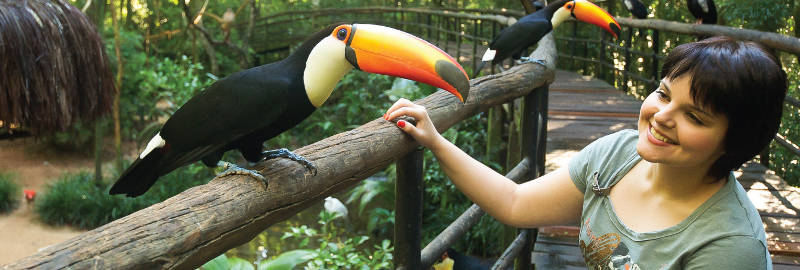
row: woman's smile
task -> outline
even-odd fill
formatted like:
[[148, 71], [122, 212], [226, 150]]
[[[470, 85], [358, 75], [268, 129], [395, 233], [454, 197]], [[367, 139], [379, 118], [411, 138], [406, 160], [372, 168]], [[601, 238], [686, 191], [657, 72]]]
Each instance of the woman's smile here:
[[665, 146], [672, 145], [677, 145], [678, 143], [661, 134], [651, 125], [650, 128], [648, 135], [648, 139], [653, 143], [657, 145], [661, 145]]

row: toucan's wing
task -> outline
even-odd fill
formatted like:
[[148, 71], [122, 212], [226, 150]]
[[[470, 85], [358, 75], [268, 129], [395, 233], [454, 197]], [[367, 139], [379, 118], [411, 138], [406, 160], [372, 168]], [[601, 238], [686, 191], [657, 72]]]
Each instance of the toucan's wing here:
[[536, 17], [526, 18], [538, 13], [534, 13], [525, 17], [516, 23], [502, 30], [492, 41], [489, 46], [492, 50], [498, 51], [493, 61], [495, 64], [535, 44], [546, 34], [552, 30], [552, 25], [548, 19]]
[[286, 104], [290, 86], [288, 77], [276, 74], [265, 73], [260, 69], [266, 67], [256, 67], [227, 77], [215, 83], [184, 104], [165, 124], [160, 133], [162, 137], [170, 146], [170, 152], [189, 154], [193, 157], [182, 157], [178, 160], [195, 161], [212, 152], [217, 151], [229, 143], [271, 124], [287, 109]]

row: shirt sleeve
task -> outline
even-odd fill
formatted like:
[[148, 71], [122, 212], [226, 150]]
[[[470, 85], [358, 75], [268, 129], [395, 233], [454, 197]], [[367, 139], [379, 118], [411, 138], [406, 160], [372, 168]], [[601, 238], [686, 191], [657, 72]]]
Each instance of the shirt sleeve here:
[[600, 138], [594, 141], [585, 147], [569, 161], [568, 166], [570, 177], [575, 185], [581, 192], [586, 193], [588, 182], [597, 167], [602, 167], [602, 164], [608, 161], [610, 154], [618, 152], [617, 150], [621, 147], [621, 142], [628, 138], [637, 134], [630, 130], [623, 130]]
[[768, 264], [766, 248], [762, 242], [755, 238], [748, 236], [731, 236], [713, 241], [697, 251], [685, 261], [684, 269], [771, 269]]

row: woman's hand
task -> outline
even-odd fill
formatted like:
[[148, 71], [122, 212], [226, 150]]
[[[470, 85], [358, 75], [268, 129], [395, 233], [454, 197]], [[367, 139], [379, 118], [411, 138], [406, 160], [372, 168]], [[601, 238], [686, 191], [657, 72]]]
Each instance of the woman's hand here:
[[444, 140], [444, 138], [438, 133], [429, 116], [425, 107], [416, 104], [406, 99], [402, 98], [390, 107], [384, 116], [384, 119], [391, 120], [401, 116], [406, 116], [415, 118], [417, 122], [415, 126], [404, 120], [400, 120], [397, 122], [397, 126], [410, 135], [423, 146], [430, 149], [437, 144], [439, 140]]

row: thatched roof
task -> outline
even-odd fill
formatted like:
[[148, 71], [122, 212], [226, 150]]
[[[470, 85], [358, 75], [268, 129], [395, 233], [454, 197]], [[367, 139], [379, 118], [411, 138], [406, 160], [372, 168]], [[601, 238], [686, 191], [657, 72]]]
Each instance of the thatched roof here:
[[19, 129], [35, 134], [64, 129], [72, 123], [81, 120], [89, 121], [109, 111], [115, 90], [104, 46], [94, 26], [80, 10], [61, 0], [0, 0], [0, 131]]

